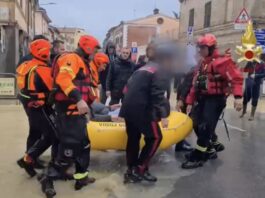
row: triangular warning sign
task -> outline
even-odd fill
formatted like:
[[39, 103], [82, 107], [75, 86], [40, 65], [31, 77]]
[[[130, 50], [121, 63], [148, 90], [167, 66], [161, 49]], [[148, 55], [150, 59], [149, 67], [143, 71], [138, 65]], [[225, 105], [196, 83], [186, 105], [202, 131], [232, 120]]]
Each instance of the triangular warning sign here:
[[235, 23], [241, 24], [248, 23], [251, 19], [246, 9], [244, 8], [243, 8], [240, 13], [238, 17], [236, 18]]

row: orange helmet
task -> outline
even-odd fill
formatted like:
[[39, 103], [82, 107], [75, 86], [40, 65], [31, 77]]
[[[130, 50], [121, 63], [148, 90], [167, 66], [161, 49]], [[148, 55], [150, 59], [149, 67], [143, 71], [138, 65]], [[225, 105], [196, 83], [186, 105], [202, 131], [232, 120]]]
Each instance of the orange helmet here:
[[81, 36], [79, 40], [79, 47], [88, 55], [94, 54], [93, 53], [96, 48], [100, 48], [100, 46], [99, 42], [95, 37], [87, 35], [83, 35], [85, 36]]
[[45, 61], [49, 60], [50, 56], [51, 45], [50, 42], [44, 39], [38, 39], [36, 40], [31, 42], [29, 47], [30, 51], [30, 52], [35, 58]]
[[95, 54], [94, 58], [94, 62], [97, 67], [98, 67], [103, 64], [109, 64], [110, 61], [108, 56], [104, 53], [102, 52], [98, 52], [100, 53]]
[[212, 34], [205, 34], [205, 35], [198, 38], [197, 44], [200, 46], [207, 46], [209, 47], [217, 45], [217, 41], [216, 37]]

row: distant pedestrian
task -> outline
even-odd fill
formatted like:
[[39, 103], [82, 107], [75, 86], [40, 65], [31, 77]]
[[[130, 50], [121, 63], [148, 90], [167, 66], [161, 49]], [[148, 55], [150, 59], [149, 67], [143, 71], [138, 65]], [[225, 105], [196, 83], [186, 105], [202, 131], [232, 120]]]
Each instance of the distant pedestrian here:
[[119, 103], [122, 98], [123, 100], [123, 89], [127, 82], [130, 77], [134, 71], [135, 65], [130, 59], [131, 55], [131, 51], [130, 48], [124, 47], [126, 48], [122, 48], [120, 56], [116, 58], [114, 62], [109, 69], [109, 71], [106, 84], [106, 94], [109, 98], [110, 95], [111, 97], [110, 105], [117, 104]]
[[249, 62], [244, 70], [244, 72], [248, 72], [248, 76], [245, 81], [245, 86], [243, 102], [243, 111], [241, 116], [240, 116], [242, 119], [247, 112], [247, 105], [250, 100], [252, 100], [252, 105], [251, 112], [250, 116], [249, 121], [253, 121], [254, 119], [255, 113], [257, 108], [258, 102], [260, 95], [260, 86], [263, 81], [262, 80], [265, 76], [265, 62], [264, 64], [265, 58], [265, 54], [263, 54], [261, 55], [262, 63], [253, 63]]
[[100, 71], [99, 77], [101, 86], [100, 95], [100, 99], [101, 103], [105, 104], [107, 99], [106, 92], [106, 85], [107, 77], [109, 70], [110, 67], [113, 63], [116, 57], [116, 47], [114, 43], [110, 42], [109, 42], [106, 47], [106, 49], [105, 53], [108, 55], [110, 62], [107, 66], [105, 70], [101, 72]]
[[63, 53], [64, 51], [65, 53], [65, 45], [63, 41], [59, 40], [55, 40], [52, 42], [52, 46], [53, 46], [51, 51], [51, 55], [50, 57], [51, 63], [53, 63], [55, 58], [59, 55]]

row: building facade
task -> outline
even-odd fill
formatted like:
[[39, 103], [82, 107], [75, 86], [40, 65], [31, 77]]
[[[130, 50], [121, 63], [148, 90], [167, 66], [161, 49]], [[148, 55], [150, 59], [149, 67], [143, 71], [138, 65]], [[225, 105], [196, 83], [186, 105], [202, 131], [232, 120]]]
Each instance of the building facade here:
[[194, 31], [194, 39], [196, 39], [199, 35], [207, 33], [212, 33], [217, 36], [220, 49], [223, 51], [230, 48], [234, 56], [235, 46], [240, 44], [243, 30], [235, 30], [234, 26], [234, 22], [244, 7], [247, 10], [254, 23], [255, 28], [265, 28], [265, 0], [180, 0], [181, 5], [180, 14], [180, 39], [183, 41], [187, 41], [187, 31], [189, 27], [193, 27]]
[[58, 29], [62, 38], [65, 43], [65, 49], [68, 51], [72, 51], [76, 49], [78, 45], [79, 38], [83, 35], [87, 34], [85, 30], [80, 28], [63, 27], [59, 27], [56, 29]]
[[38, 35], [43, 35], [51, 40], [53, 40], [49, 37], [51, 37], [49, 29], [49, 25], [52, 21], [51, 20], [48, 16], [45, 9], [44, 9], [40, 7], [40, 8], [37, 9], [35, 13], [35, 34]]
[[104, 41], [104, 46], [109, 41], [113, 42], [119, 47], [131, 47], [137, 45], [138, 49], [139, 55], [144, 54], [147, 45], [151, 40], [152, 38], [157, 37], [164, 37], [168, 38], [172, 40], [177, 40], [179, 36], [179, 19], [175, 18], [160, 13], [158, 9], [155, 9], [153, 14], [145, 17], [120, 23], [119, 25], [114, 27], [109, 30]]
[[35, 9], [38, 4], [38, 0], [0, 0], [0, 73], [15, 73], [16, 64], [21, 56], [24, 56], [27, 52], [28, 46], [28, 42], [33, 38], [35, 31]]

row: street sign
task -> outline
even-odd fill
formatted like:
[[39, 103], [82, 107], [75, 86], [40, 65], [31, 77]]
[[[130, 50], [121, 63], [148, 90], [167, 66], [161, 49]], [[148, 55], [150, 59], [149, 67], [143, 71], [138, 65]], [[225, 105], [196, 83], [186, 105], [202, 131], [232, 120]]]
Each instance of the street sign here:
[[194, 35], [194, 27], [193, 26], [189, 26], [187, 32], [187, 38], [188, 42], [193, 41]]
[[9, 78], [1, 77], [0, 80], [0, 96], [15, 96], [15, 78]]
[[265, 51], [265, 29], [257, 29], [259, 30], [255, 30], [255, 33], [257, 41], [257, 45], [262, 47], [264, 53]]
[[246, 9], [244, 8], [243, 8], [240, 13], [238, 17], [236, 19], [234, 23], [235, 29], [238, 30], [245, 30], [248, 23], [251, 19]]
[[138, 52], [138, 48], [136, 47], [132, 47], [131, 51], [133, 54], [137, 54]]
[[132, 42], [132, 48], [134, 48], [138, 46], [137, 42]]

